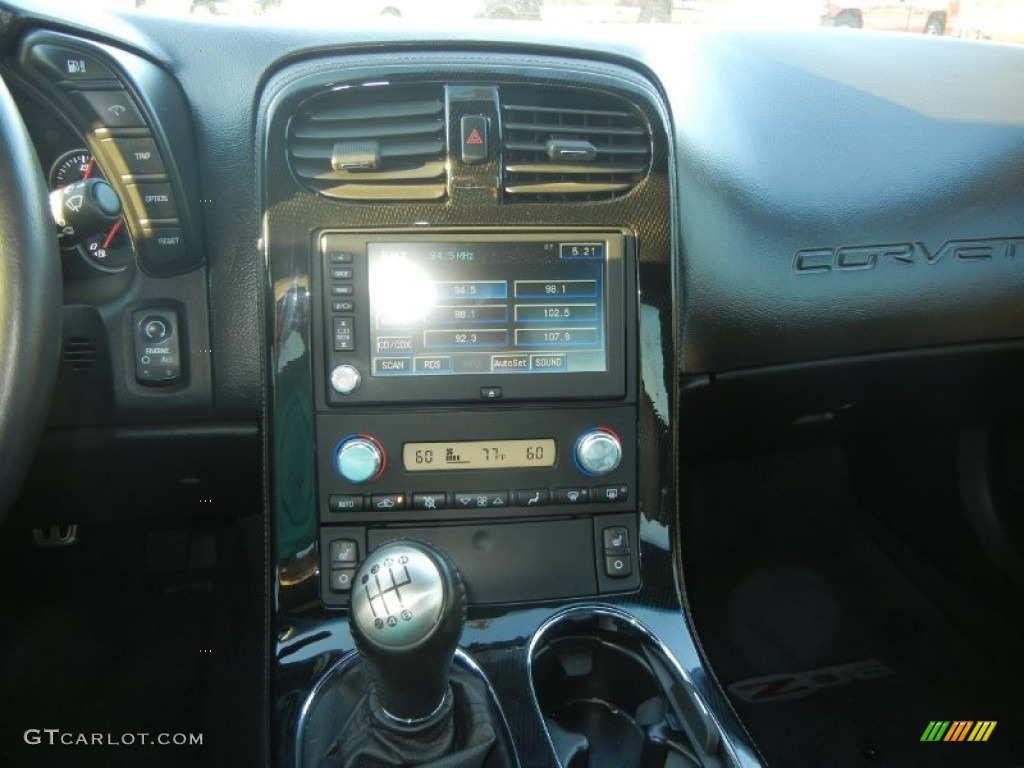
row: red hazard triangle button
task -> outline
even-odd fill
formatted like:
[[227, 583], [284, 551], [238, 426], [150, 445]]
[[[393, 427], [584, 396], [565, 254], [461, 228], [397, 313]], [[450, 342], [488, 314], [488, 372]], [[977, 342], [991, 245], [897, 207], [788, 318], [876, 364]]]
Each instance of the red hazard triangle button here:
[[469, 164], [485, 162], [488, 158], [488, 117], [481, 115], [464, 115], [461, 119], [460, 126], [462, 162]]

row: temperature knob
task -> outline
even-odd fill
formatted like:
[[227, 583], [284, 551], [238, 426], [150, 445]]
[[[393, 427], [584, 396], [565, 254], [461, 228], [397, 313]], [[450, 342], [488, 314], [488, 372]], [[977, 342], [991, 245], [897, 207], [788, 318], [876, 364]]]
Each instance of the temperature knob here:
[[601, 427], [595, 427], [581, 434], [575, 443], [574, 454], [577, 466], [583, 474], [593, 477], [605, 475], [615, 470], [620, 464], [622, 457], [622, 448], [620, 439], [615, 433], [608, 429]]
[[335, 469], [341, 477], [353, 484], [361, 484], [374, 480], [382, 473], [385, 463], [385, 455], [383, 449], [378, 442], [369, 436], [359, 435], [349, 437], [341, 440], [335, 450], [334, 463]]

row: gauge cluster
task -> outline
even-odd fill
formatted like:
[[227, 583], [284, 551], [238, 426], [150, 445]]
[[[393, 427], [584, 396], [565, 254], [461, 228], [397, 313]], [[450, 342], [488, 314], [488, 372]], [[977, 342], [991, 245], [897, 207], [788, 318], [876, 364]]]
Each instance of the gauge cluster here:
[[[102, 272], [117, 272], [125, 270], [131, 265], [134, 253], [131, 238], [125, 222], [123, 206], [117, 193], [109, 183], [95, 156], [87, 148], [75, 148], [65, 152], [56, 159], [50, 169], [48, 178], [55, 221], [63, 224], [58, 230], [60, 245], [66, 257], [79, 258], [89, 266]], [[75, 221], [82, 222], [78, 225], [70, 223]]]

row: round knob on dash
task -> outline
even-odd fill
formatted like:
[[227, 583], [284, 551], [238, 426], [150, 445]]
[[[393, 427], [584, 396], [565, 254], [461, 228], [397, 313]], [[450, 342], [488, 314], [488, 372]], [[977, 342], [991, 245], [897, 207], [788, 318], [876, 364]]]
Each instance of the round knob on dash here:
[[602, 427], [597, 427], [586, 431], [577, 439], [574, 450], [574, 455], [577, 466], [583, 474], [593, 477], [605, 475], [615, 470], [621, 462], [622, 456], [622, 446], [619, 437], [609, 429]]
[[368, 436], [353, 436], [340, 441], [335, 451], [334, 462], [335, 469], [340, 476], [349, 482], [355, 484], [361, 484], [376, 479], [384, 469], [385, 459], [384, 450], [377, 441]]
[[361, 375], [358, 369], [354, 366], [347, 364], [341, 364], [332, 369], [330, 377], [330, 383], [333, 390], [339, 394], [346, 395], [351, 394], [357, 390], [361, 383]]

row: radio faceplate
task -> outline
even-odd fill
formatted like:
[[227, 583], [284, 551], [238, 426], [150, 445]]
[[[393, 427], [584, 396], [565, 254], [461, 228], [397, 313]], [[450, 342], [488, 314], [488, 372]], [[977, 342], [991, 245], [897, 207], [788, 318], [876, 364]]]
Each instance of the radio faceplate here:
[[626, 284], [632, 258], [626, 233], [610, 231], [511, 233], [362, 233], [321, 231], [314, 240], [314, 279], [321, 293], [324, 398], [328, 406], [382, 402], [623, 398], [627, 387], [625, 366]]

